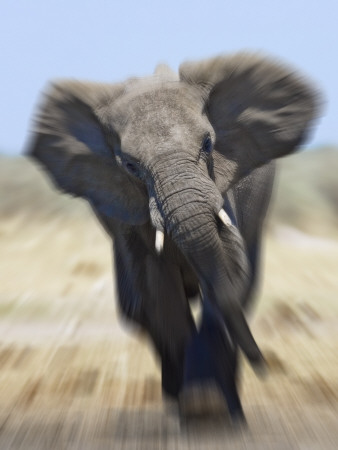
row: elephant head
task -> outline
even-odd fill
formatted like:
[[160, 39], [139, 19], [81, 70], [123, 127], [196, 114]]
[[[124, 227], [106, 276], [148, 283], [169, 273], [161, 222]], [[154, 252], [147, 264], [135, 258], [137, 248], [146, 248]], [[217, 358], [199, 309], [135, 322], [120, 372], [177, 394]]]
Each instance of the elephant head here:
[[224, 197], [229, 188], [256, 168], [295, 150], [304, 140], [318, 111], [317, 96], [311, 85], [292, 71], [277, 62], [256, 54], [241, 53], [228, 57], [222, 56], [196, 63], [185, 63], [180, 67], [179, 76], [162, 67], [151, 77], [143, 79], [131, 79], [119, 84], [99, 84], [75, 81], [60, 81], [53, 84], [45, 94], [35, 126], [30, 153], [44, 165], [60, 188], [74, 195], [87, 198], [97, 213], [134, 226], [150, 223], [156, 232], [156, 247], [160, 257], [165, 257], [166, 241], [173, 242], [186, 258], [196, 273], [204, 300], [212, 303], [221, 312], [233, 338], [252, 362], [261, 362], [261, 355], [246, 323], [238, 298], [247, 285], [250, 274], [244, 243], [236, 226], [223, 209]]

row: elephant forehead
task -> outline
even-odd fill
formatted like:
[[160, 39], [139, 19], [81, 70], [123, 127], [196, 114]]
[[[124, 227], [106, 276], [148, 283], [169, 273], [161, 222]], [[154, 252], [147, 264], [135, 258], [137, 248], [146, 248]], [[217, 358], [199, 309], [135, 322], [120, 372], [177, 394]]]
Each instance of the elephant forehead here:
[[180, 147], [185, 146], [193, 146], [194, 141], [199, 142], [209, 125], [206, 117], [202, 114], [203, 106], [201, 98], [192, 90], [180, 86], [180, 83], [170, 83], [170, 85], [163, 84], [147, 89], [129, 93], [119, 104], [119, 117], [125, 116], [121, 133], [122, 141], [125, 148], [131, 150], [136, 147], [146, 148], [155, 146], [164, 150], [176, 144]]
[[120, 100], [117, 107], [119, 117], [124, 119], [124, 125], [136, 129], [140, 126], [148, 132], [152, 131], [160, 133], [167, 132], [176, 124], [183, 123], [193, 126], [201, 115], [203, 106], [202, 101], [195, 91], [187, 86], [182, 86], [181, 82], [173, 82], [169, 83], [156, 83], [137, 86], [127, 91], [125, 95]]

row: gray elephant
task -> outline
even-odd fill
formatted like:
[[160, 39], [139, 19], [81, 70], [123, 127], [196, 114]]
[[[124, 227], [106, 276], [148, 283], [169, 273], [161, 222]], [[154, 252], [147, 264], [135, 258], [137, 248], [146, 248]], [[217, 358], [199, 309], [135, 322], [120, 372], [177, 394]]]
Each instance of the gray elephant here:
[[[46, 91], [36, 122], [29, 153], [46, 168], [59, 188], [73, 195], [87, 199], [107, 232], [114, 240], [114, 255], [120, 307], [123, 314], [146, 330], [161, 360], [163, 391], [175, 398], [182, 398], [192, 384], [213, 380], [223, 389], [232, 418], [244, 417], [236, 386], [238, 349], [242, 350], [253, 366], [258, 368], [264, 365], [264, 359], [250, 331], [244, 314], [250, 305], [257, 277], [262, 224], [269, 202], [274, 176], [274, 159], [292, 152], [302, 143], [318, 112], [317, 94], [309, 83], [279, 63], [257, 54], [239, 53], [231, 56], [222, 56], [195, 63], [183, 63], [177, 76], [165, 66], [159, 66], [152, 77], [139, 79], [134, 78], [118, 84], [103, 84], [74, 81], [57, 81]], [[188, 300], [200, 293], [202, 308], [202, 327], [197, 331]]]

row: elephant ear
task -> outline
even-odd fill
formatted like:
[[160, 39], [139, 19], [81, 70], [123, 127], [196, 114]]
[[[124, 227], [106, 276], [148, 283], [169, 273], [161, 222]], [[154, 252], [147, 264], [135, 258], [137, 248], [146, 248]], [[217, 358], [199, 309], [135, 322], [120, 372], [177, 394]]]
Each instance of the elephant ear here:
[[257, 167], [263, 165], [272, 159], [283, 156], [295, 150], [305, 139], [314, 119], [318, 114], [319, 106], [318, 95], [311, 85], [288, 68], [273, 60], [256, 54], [239, 53], [229, 57], [221, 56], [198, 63], [184, 63], [180, 68], [180, 80], [198, 87], [206, 98], [205, 111], [216, 133], [216, 139], [214, 157], [214, 168], [217, 186], [223, 193], [234, 183]]
[[28, 154], [38, 160], [47, 170], [58, 187], [71, 194], [87, 199], [98, 213], [132, 224], [139, 224], [147, 221], [149, 214], [148, 202], [146, 197], [140, 189], [118, 165], [115, 158], [113, 147], [118, 138], [113, 128], [109, 122], [109, 110], [114, 107], [114, 103], [122, 94], [124, 90], [124, 85], [110, 85], [80, 82], [76, 81], [65, 81], [52, 84], [44, 96], [35, 124]]

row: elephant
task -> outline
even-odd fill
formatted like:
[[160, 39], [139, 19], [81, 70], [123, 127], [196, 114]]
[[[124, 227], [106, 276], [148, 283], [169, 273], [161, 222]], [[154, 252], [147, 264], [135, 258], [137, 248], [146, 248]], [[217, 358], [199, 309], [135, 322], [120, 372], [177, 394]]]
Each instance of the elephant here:
[[[271, 196], [275, 171], [275, 159], [295, 151], [309, 135], [320, 108], [318, 92], [308, 80], [274, 58], [253, 52], [240, 52], [230, 55], [221, 55], [197, 62], [184, 62], [177, 74], [164, 64], [157, 67], [153, 75], [110, 84], [61, 79], [50, 84], [43, 96], [35, 120], [27, 153], [46, 169], [58, 188], [67, 193], [87, 200], [102, 225], [114, 242], [113, 250], [119, 307], [122, 316], [145, 331], [161, 363], [163, 392], [179, 403], [193, 383], [202, 386], [206, 379], [220, 386], [233, 419], [245, 419], [237, 390], [238, 356], [240, 350], [256, 370], [265, 369], [265, 360], [248, 326], [247, 315], [255, 294], [259, 269], [259, 257], [263, 223]], [[189, 300], [199, 298], [202, 312], [200, 325], [194, 319]]]

